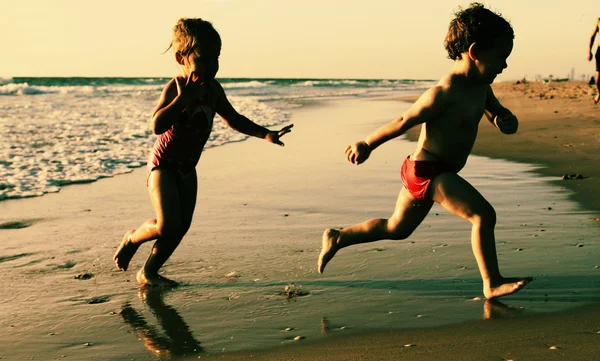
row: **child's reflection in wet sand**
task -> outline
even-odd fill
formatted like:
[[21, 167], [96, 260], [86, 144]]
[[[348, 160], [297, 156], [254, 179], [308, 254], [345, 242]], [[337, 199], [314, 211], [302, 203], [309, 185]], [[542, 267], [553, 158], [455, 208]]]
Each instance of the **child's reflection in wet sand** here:
[[160, 356], [188, 355], [199, 353], [203, 351], [199, 341], [195, 339], [188, 326], [183, 319], [173, 307], [165, 304], [163, 299], [164, 293], [169, 290], [153, 287], [141, 287], [138, 292], [139, 296], [150, 309], [157, 319], [164, 332], [164, 335], [152, 325], [148, 324], [142, 315], [138, 312], [128, 303], [123, 306], [120, 313], [125, 323], [131, 327], [140, 340], [144, 340], [144, 346], [151, 352]]

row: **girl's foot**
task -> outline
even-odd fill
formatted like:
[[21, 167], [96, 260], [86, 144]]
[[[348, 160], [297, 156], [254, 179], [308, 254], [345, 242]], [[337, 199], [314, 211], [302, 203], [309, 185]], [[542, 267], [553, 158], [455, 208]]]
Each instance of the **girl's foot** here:
[[156, 287], [160, 287], [169, 288], [176, 287], [180, 284], [175, 281], [162, 276], [157, 273], [152, 275], [146, 273], [143, 268], [137, 273], [136, 280], [142, 285], [146, 285]]
[[529, 283], [533, 280], [533, 277], [525, 277], [523, 278], [503, 278], [498, 282], [484, 284], [484, 294], [487, 299], [491, 299], [500, 297], [515, 293], [525, 287]]
[[139, 247], [139, 244], [135, 244], [131, 242], [131, 236], [135, 230], [131, 230], [126, 233], [123, 238], [122, 242], [115, 253], [113, 259], [117, 267], [123, 271], [126, 271], [131, 260], [134, 255]]

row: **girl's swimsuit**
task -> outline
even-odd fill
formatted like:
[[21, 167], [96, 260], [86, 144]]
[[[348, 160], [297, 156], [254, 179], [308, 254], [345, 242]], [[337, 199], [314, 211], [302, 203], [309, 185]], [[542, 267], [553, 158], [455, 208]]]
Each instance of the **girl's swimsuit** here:
[[167, 169], [175, 173], [179, 179], [183, 179], [193, 173], [201, 155], [203, 149], [209, 137], [212, 130], [215, 113], [210, 107], [199, 101], [198, 102], [182, 112], [173, 126], [165, 132], [159, 135], [155, 142], [147, 164], [147, 182], [151, 172], [156, 169]]
[[[600, 72], [600, 46], [599, 46], [596, 51], [595, 55], [596, 69], [597, 72]], [[595, 80], [598, 81], [598, 79]]]

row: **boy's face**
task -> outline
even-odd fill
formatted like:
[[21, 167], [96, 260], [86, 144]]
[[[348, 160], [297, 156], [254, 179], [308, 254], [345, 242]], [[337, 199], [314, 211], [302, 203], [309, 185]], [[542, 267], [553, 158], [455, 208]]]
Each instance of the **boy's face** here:
[[184, 64], [188, 67], [189, 72], [193, 75], [193, 80], [199, 79], [202, 82], [207, 82], [214, 79], [219, 69], [220, 46], [212, 46], [210, 47], [205, 47], [197, 49], [184, 60]]
[[479, 50], [475, 59], [475, 63], [483, 82], [487, 84], [491, 84], [499, 73], [500, 74], [507, 66], [506, 61], [513, 49], [513, 39], [509, 37], [503, 37], [495, 39], [495, 46], [487, 49]]

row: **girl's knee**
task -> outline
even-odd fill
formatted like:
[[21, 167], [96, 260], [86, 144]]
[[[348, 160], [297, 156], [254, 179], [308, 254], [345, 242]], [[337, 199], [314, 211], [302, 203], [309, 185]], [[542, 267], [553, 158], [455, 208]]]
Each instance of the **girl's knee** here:
[[181, 223], [177, 222], [165, 222], [163, 223], [158, 223], [156, 226], [157, 234], [158, 232], [160, 238], [177, 238], [180, 236], [181, 232]]
[[483, 207], [472, 215], [469, 220], [475, 225], [486, 227], [494, 227], [496, 223], [496, 213], [493, 207], [488, 204], [487, 206]]

